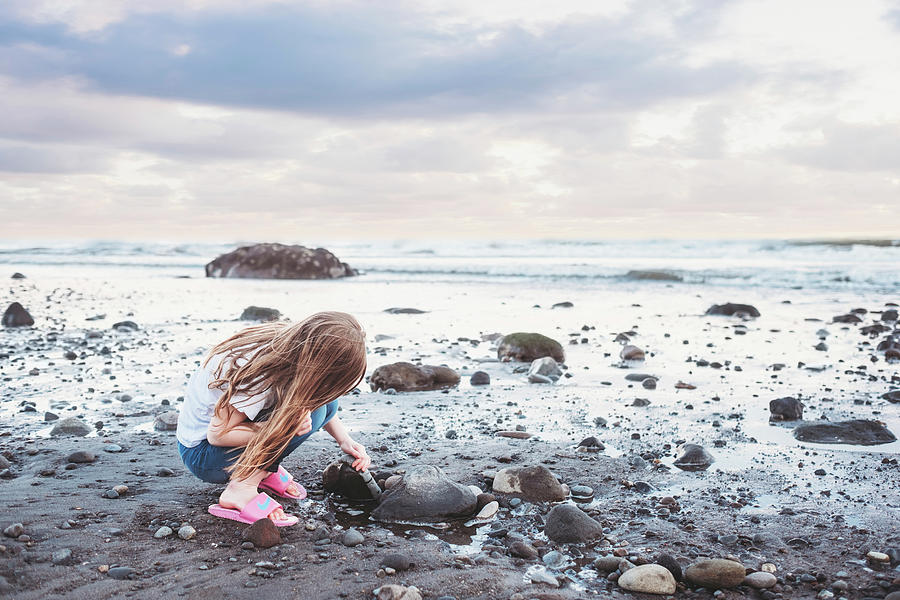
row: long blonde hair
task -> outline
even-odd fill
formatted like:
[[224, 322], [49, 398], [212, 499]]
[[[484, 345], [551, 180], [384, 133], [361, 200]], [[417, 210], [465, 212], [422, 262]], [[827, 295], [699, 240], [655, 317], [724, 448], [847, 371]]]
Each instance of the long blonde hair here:
[[236, 462], [227, 468], [235, 479], [243, 479], [273, 463], [286, 448], [305, 415], [345, 394], [358, 385], [364, 376], [366, 368], [365, 332], [353, 316], [340, 312], [319, 312], [296, 324], [268, 323], [246, 328], [212, 348], [204, 366], [216, 355], [223, 355], [209, 388], [222, 390], [223, 394], [215, 405], [215, 415], [222, 420], [228, 415], [228, 404], [239, 409], [246, 399], [230, 402], [236, 394], [257, 397], [268, 394], [274, 401], [272, 413], [261, 429], [246, 446]]

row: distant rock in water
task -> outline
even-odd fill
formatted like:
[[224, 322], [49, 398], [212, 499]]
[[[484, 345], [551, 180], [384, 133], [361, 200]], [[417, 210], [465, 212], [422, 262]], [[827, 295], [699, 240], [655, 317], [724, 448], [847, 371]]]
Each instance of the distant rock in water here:
[[26, 277], [25, 275], [19, 272], [15, 272], [11, 277], [13, 279], [25, 279]]
[[851, 420], [842, 422], [828, 423], [815, 423], [798, 426], [793, 432], [796, 439], [803, 442], [820, 443], [862, 445], [869, 446], [890, 443], [896, 441], [895, 435], [887, 429], [883, 423], [873, 420]]
[[662, 271], [631, 270], [624, 276], [628, 279], [637, 280], [664, 281], [679, 282], [683, 281], [683, 277], [670, 272]]
[[856, 324], [861, 323], [862, 319], [857, 315], [852, 313], [847, 314], [834, 316], [832, 320], [833, 323]]
[[281, 317], [281, 313], [277, 309], [253, 306], [249, 306], [244, 309], [240, 317], [240, 320], [260, 321], [273, 321], [277, 320]]
[[491, 381], [490, 376], [487, 372], [478, 370], [473, 373], [470, 378], [470, 384], [474, 386], [489, 385]]
[[771, 421], [790, 421], [802, 419], [804, 405], [798, 399], [791, 397], [785, 397], [776, 399], [770, 401], [769, 405]]
[[391, 307], [383, 311], [390, 314], [424, 314], [428, 312], [420, 309], [408, 307]]
[[281, 279], [331, 279], [357, 275], [357, 271], [342, 262], [329, 251], [322, 248], [312, 249], [297, 245], [286, 245], [275, 243], [263, 243], [239, 248], [232, 252], [220, 256], [205, 266], [206, 277]]
[[406, 362], [398, 362], [378, 367], [372, 374], [369, 380], [370, 386], [373, 391], [392, 389], [399, 391], [423, 391], [448, 388], [458, 385], [461, 379], [457, 372], [447, 366], [416, 365]]
[[6, 327], [11, 327], [30, 326], [34, 325], [34, 320], [25, 308], [19, 302], [14, 302], [9, 305], [2, 318], [2, 325]]
[[552, 305], [550, 309], [565, 308], [570, 308], [575, 307], [573, 303], [569, 301], [562, 301], [564, 302], [559, 302]]
[[384, 492], [379, 505], [371, 514], [373, 519], [384, 521], [401, 521], [441, 519], [472, 516], [477, 506], [477, 498], [471, 489], [451, 480], [437, 467], [425, 465], [411, 467], [404, 475], [400, 482]]
[[564, 352], [560, 343], [553, 339], [538, 333], [515, 332], [503, 337], [498, 347], [497, 356], [501, 359], [529, 362], [548, 356], [559, 362], [565, 362]]
[[686, 471], [698, 471], [705, 470], [714, 462], [714, 458], [706, 449], [699, 445], [695, 444], [684, 444], [682, 447], [682, 454], [675, 460], [673, 464], [680, 469]]
[[705, 314], [707, 315], [728, 316], [738, 316], [745, 315], [751, 317], [757, 317], [761, 316], [759, 311], [753, 305], [730, 303], [719, 305], [714, 305], [707, 310]]

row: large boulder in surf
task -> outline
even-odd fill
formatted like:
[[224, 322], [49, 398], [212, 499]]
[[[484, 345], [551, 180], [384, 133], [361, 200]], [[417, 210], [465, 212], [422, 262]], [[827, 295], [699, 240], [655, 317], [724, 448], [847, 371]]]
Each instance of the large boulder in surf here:
[[894, 442], [897, 438], [883, 423], [873, 420], [860, 420], [837, 422], [811, 423], [798, 426], [794, 430], [794, 437], [801, 442], [822, 443], [831, 444], [876, 445]]
[[446, 366], [418, 365], [407, 362], [398, 362], [378, 367], [372, 374], [369, 380], [370, 386], [373, 391], [392, 389], [396, 391], [424, 391], [449, 388], [458, 385], [460, 381], [459, 373]]
[[278, 279], [331, 279], [356, 275], [357, 272], [326, 249], [320, 248], [312, 249], [297, 245], [286, 245], [275, 243], [264, 243], [239, 248], [216, 258], [205, 266], [206, 277]]
[[525, 362], [530, 362], [548, 356], [561, 363], [565, 361], [564, 351], [560, 343], [553, 339], [538, 333], [516, 332], [503, 337], [498, 347], [497, 355], [500, 360], [511, 360]]
[[2, 318], [2, 325], [6, 327], [11, 327], [30, 326], [34, 325], [34, 321], [32, 317], [24, 307], [18, 302], [14, 302], [9, 305]]
[[760, 317], [760, 312], [754, 306], [745, 304], [731, 303], [726, 303], [721, 305], [713, 305], [706, 311], [705, 315], [734, 316], [741, 316], [745, 315], [751, 317]]
[[477, 497], [470, 488], [452, 481], [437, 467], [425, 465], [411, 467], [403, 476], [402, 480], [384, 492], [378, 507], [372, 511], [371, 515], [374, 520], [393, 522], [468, 517], [473, 514], [477, 506]]

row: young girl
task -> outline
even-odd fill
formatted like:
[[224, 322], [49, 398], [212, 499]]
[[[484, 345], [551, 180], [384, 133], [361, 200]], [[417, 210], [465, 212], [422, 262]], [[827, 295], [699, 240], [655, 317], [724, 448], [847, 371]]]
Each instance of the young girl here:
[[337, 416], [338, 398], [353, 389], [363, 378], [366, 367], [365, 337], [359, 323], [350, 315], [338, 312], [320, 312], [297, 324], [271, 323], [247, 328], [214, 347], [200, 368], [192, 375], [178, 421], [177, 432], [178, 446], [183, 462], [194, 475], [208, 483], [228, 483], [217, 504], [209, 507], [210, 514], [247, 523], [268, 517], [278, 526], [294, 525], [299, 518], [285, 513], [280, 505], [259, 488], [285, 498], [302, 499], [307, 493], [279, 463], [319, 428], [323, 428], [334, 438], [342, 451], [355, 457], [353, 467], [360, 471], [369, 467], [370, 460], [364, 447], [353, 440]]

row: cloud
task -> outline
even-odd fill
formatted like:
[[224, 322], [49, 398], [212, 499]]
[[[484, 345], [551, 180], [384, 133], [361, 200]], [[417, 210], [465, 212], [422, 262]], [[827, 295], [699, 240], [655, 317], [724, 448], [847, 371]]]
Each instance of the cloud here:
[[784, 156], [797, 163], [824, 169], [847, 171], [885, 171], [900, 175], [900, 124], [896, 123], [869, 124], [851, 123], [835, 120], [829, 120], [814, 128], [820, 139], [815, 143], [790, 147], [784, 149]]

